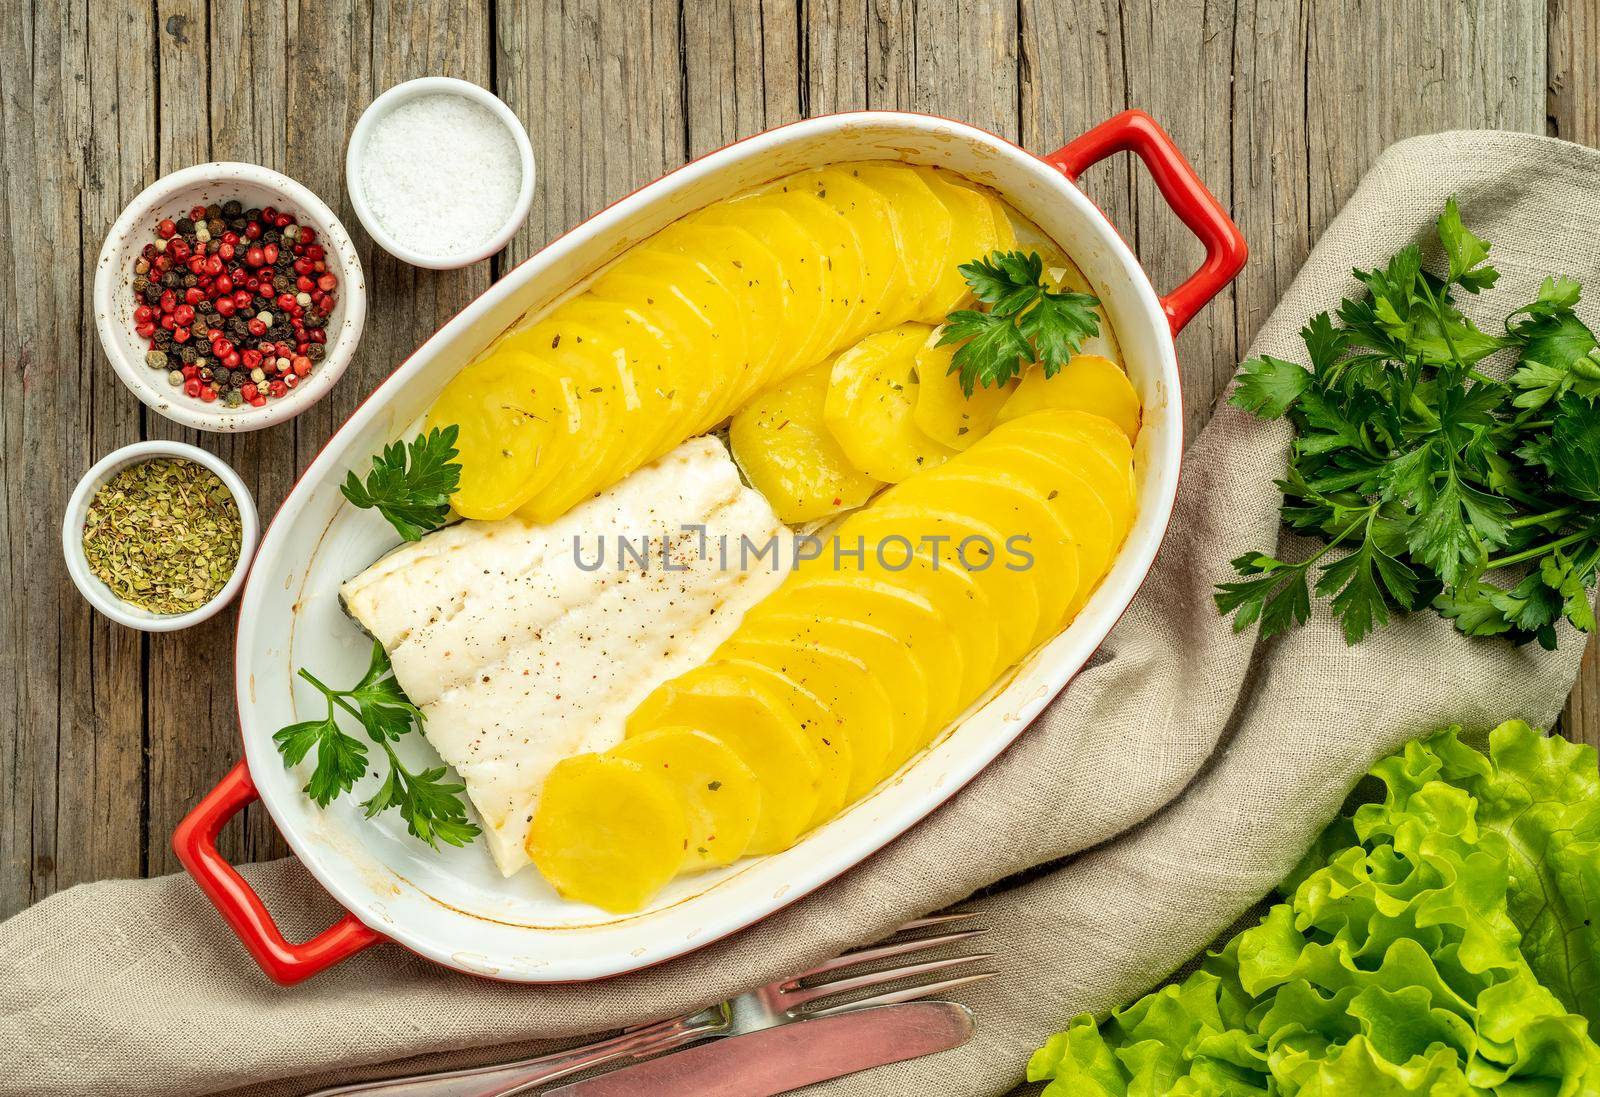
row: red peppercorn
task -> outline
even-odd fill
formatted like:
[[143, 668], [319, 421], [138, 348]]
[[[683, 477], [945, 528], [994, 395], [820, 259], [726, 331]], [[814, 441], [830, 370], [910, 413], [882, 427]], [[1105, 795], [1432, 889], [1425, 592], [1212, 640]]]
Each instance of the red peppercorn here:
[[183, 366], [181, 370], [182, 375], [186, 380], [198, 377], [198, 367], [191, 363]]
[[247, 401], [249, 403], [254, 407], [260, 407], [264, 405], [266, 401], [264, 396], [257, 395], [257, 396]]
[[176, 224], [171, 218], [160, 220], [157, 226], [156, 230], [159, 237], [169, 240], [176, 234]]
[[257, 386], [253, 383], [247, 382], [240, 388], [241, 396], [246, 400], [251, 400], [257, 395]]
[[188, 304], [184, 304], [176, 307], [173, 313], [173, 317], [176, 323], [183, 325], [190, 325], [194, 318], [195, 312], [192, 306]]
[[267, 264], [273, 264], [277, 261], [279, 254], [279, 249], [277, 244], [271, 243], [267, 243], [262, 246], [262, 254], [264, 259]]
[[326, 340], [326, 333], [325, 329], [318, 328], [312, 329], [309, 333], [311, 341], [316, 344], [325, 344]]
[[240, 365], [241, 357], [237, 351], [230, 351], [223, 355], [221, 359], [226, 367], [230, 369], [235, 369]]
[[234, 350], [234, 346], [230, 341], [223, 337], [219, 337], [212, 340], [212, 348], [214, 353], [219, 357], [224, 356]]
[[149, 306], [141, 305], [134, 310], [134, 319], [137, 324], [144, 324], [150, 322], [152, 318], [153, 313]]
[[233, 243], [224, 241], [219, 247], [217, 251], [217, 255], [222, 261], [226, 262], [230, 261], [234, 258], [236, 249]]
[[176, 342], [180, 343], [184, 343], [188, 342], [191, 336], [190, 328], [180, 325], [173, 328], [173, 337]]
[[280, 397], [284, 395], [287, 390], [285, 383], [281, 380], [275, 380], [270, 383], [269, 390], [274, 397]]
[[165, 330], [170, 331], [176, 326], [176, 321], [171, 313], [166, 313], [161, 315], [158, 321], [159, 326]]
[[251, 318], [247, 323], [247, 328], [250, 334], [258, 337], [265, 334], [267, 330], [266, 323], [257, 318]]
[[189, 258], [191, 254], [191, 250], [187, 241], [180, 237], [170, 240], [166, 253], [172, 258], [179, 261], [183, 261]]
[[303, 354], [294, 357], [291, 364], [295, 374], [302, 376], [310, 372], [312, 365], [311, 360]]
[[183, 387], [185, 394], [191, 397], [198, 397], [200, 391], [201, 383], [197, 377], [190, 377], [185, 383]]
[[244, 309], [249, 307], [254, 297], [249, 289], [239, 288], [234, 291], [232, 299], [237, 309]]
[[159, 299], [159, 306], [163, 312], [169, 312], [176, 306], [176, 295], [173, 290], [167, 289], [162, 292]]
[[154, 334], [156, 327], [154, 323], [144, 323], [136, 325], [135, 330], [139, 337], [147, 340], [151, 338]]
[[248, 266], [255, 267], [260, 267], [264, 260], [264, 255], [262, 249], [256, 246], [252, 246], [246, 250], [245, 261]]
[[314, 263], [323, 260], [325, 257], [324, 249], [318, 245], [311, 245], [306, 248], [305, 256]]
[[298, 383], [300, 379], [299, 375], [293, 373], [289, 373], [283, 378], [283, 382], [287, 388], [293, 389]]
[[213, 277], [222, 274], [224, 268], [224, 264], [221, 258], [217, 255], [213, 254], [208, 256], [205, 260], [204, 265], [205, 272]]
[[259, 222], [252, 221], [247, 223], [244, 229], [244, 237], [248, 240], [256, 240], [262, 235], [262, 228]]
[[220, 297], [216, 301], [214, 306], [219, 315], [225, 318], [229, 318], [233, 316], [237, 310], [232, 297]]
[[206, 298], [205, 292], [198, 287], [190, 287], [185, 291], [184, 298], [184, 302], [192, 306], [197, 304]]
[[247, 349], [242, 354], [242, 359], [244, 366], [250, 369], [258, 368], [262, 361], [262, 352], [258, 349]]
[[200, 397], [203, 401], [208, 403], [213, 402], [217, 399], [217, 393], [214, 387], [208, 385], [201, 387]]
[[288, 310], [294, 307], [296, 303], [293, 295], [286, 292], [277, 296], [274, 303], [281, 309]]

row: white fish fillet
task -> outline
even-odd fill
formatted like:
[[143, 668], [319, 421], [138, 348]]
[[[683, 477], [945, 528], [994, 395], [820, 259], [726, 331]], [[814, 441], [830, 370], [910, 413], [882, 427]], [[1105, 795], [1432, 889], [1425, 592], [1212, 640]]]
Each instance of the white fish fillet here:
[[[789, 535], [764, 498], [741, 483], [733, 463], [719, 439], [693, 439], [547, 526], [530, 525], [515, 517], [495, 522], [464, 521], [396, 550], [343, 586], [345, 606], [388, 650], [398, 681], [426, 716], [424, 733], [443, 759], [457, 769], [485, 825], [485, 843], [507, 877], [529, 864], [523, 845], [543, 779], [558, 761], [575, 753], [607, 749], [621, 739], [625, 718], [658, 684], [705, 661], [752, 606], [778, 586], [784, 576], [767, 561], [740, 570], [737, 550], [726, 568], [717, 547], [724, 536], [735, 547], [743, 536], [758, 544]], [[648, 538], [647, 563], [617, 553], [619, 536], [637, 548]]]

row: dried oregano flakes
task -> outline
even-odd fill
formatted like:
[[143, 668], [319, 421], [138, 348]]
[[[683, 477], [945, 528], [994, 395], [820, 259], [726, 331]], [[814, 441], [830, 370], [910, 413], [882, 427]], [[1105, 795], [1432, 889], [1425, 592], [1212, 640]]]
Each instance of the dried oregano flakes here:
[[172, 615], [198, 609], [216, 596], [229, 579], [241, 554], [242, 524], [237, 502], [216, 474], [198, 463], [179, 458], [156, 458], [124, 467], [95, 493], [89, 504], [83, 532], [82, 546], [90, 569], [119, 599], [157, 614]]

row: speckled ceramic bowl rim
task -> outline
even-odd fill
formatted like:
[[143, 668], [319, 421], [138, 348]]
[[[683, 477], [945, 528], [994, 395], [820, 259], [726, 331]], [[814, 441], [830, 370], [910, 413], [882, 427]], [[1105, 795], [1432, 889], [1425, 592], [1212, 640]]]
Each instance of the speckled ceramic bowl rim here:
[[[69, 574], [82, 595], [102, 614], [125, 627], [151, 632], [177, 631], [207, 620], [224, 608], [242, 587], [259, 540], [259, 520], [253, 498], [240, 476], [223, 459], [187, 443], [154, 440], [125, 445], [102, 458], [82, 477], [69, 500], [63, 520], [62, 533], [63, 550]], [[95, 492], [124, 468], [144, 461], [163, 457], [189, 460], [204, 466], [218, 476], [235, 500], [241, 519], [240, 553], [228, 581], [208, 603], [184, 614], [160, 615], [123, 601], [91, 571], [81, 541], [88, 507]]]
[[[445, 270], [467, 267], [503, 250], [525, 221], [531, 208], [536, 178], [535, 158], [526, 129], [508, 105], [490, 91], [468, 81], [447, 77], [422, 77], [394, 85], [373, 101], [359, 118], [346, 148], [346, 188], [360, 223], [382, 248], [408, 264], [426, 269]], [[508, 128], [517, 146], [523, 174], [517, 199], [504, 226], [479, 248], [448, 256], [431, 255], [403, 246], [384, 229], [369, 204], [360, 181], [362, 157], [373, 128], [383, 116], [412, 99], [431, 94], [456, 94], [487, 108]]]
[[[302, 184], [272, 169], [246, 163], [213, 161], [172, 172], [141, 192], [123, 211], [108, 234], [97, 263], [94, 291], [95, 321], [101, 344], [119, 378], [146, 406], [174, 422], [211, 432], [246, 432], [287, 421], [313, 405], [332, 388], [346, 369], [359, 343], [366, 316], [366, 288], [360, 258], [344, 226], [324, 202]], [[278, 205], [313, 226], [339, 278], [338, 302], [329, 320], [325, 357], [298, 387], [258, 408], [247, 405], [234, 409], [200, 402], [169, 386], [165, 374], [144, 364], [144, 343], [132, 329], [132, 258], [153, 236], [153, 225], [161, 216], [182, 215], [193, 205], [237, 197], [227, 192], [229, 184], [245, 184], [279, 196]]]

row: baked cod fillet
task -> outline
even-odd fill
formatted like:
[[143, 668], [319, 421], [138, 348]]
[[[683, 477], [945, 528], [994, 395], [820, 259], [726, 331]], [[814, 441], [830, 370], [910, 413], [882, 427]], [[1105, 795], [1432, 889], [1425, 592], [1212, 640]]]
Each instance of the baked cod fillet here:
[[[695, 438], [548, 524], [536, 525], [519, 518], [459, 522], [387, 555], [341, 588], [345, 607], [389, 652], [397, 680], [425, 715], [424, 734], [446, 763], [456, 767], [483, 822], [485, 842], [504, 876], [528, 865], [525, 840], [544, 779], [555, 763], [574, 754], [606, 750], [622, 740], [626, 716], [660, 684], [707, 660], [751, 608], [784, 579], [770, 556], [741, 569], [741, 537], [759, 546], [790, 535], [761, 495], [743, 485], [723, 444], [713, 437]], [[619, 538], [633, 549], [619, 552]]]

